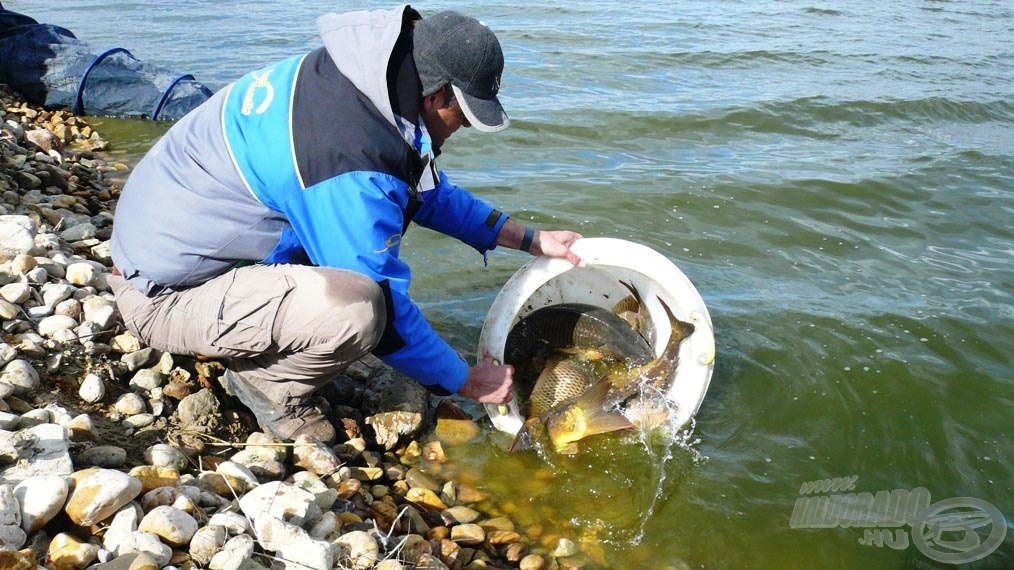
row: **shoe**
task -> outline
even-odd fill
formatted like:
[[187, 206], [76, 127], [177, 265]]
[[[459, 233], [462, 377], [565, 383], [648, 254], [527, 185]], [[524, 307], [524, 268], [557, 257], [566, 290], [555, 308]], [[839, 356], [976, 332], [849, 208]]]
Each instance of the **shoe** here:
[[224, 377], [226, 391], [240, 400], [255, 416], [260, 427], [272, 435], [284, 441], [291, 441], [301, 435], [309, 436], [329, 446], [337, 438], [334, 427], [321, 410], [308, 399], [302, 400], [291, 399], [283, 405], [272, 401], [252, 384], [242, 379], [230, 370], [226, 370]]

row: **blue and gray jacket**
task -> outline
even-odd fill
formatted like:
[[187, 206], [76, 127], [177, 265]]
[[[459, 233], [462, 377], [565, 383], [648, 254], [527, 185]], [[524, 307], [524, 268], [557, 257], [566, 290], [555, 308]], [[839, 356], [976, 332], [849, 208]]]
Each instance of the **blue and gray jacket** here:
[[387, 296], [388, 323], [375, 354], [392, 366], [440, 394], [456, 392], [465, 382], [469, 368], [456, 351], [438, 336], [409, 297], [410, 268], [398, 257], [400, 239], [410, 220], [459, 239], [483, 253], [495, 247], [496, 237], [507, 216], [455, 185], [436, 169], [429, 136], [419, 116], [421, 87], [411, 55], [411, 28], [419, 14], [407, 6], [396, 9], [323, 16], [317, 21], [324, 47], [249, 74], [222, 90], [173, 126], [135, 167], [118, 202], [111, 245], [113, 260], [130, 284], [149, 296], [202, 283], [243, 262], [300, 263], [354, 270], [377, 280]]

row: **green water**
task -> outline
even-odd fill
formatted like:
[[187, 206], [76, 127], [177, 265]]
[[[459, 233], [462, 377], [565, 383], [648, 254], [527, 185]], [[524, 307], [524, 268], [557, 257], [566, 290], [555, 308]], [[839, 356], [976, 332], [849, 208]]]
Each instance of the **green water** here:
[[[853, 493], [926, 487], [935, 502], [954, 497], [980, 498], [1011, 518], [1014, 306], [1014, 8], [1009, 1], [787, 2], [634, 2], [589, 4], [568, 1], [531, 5], [491, 2], [434, 2], [419, 6], [425, 13], [449, 7], [476, 14], [499, 33], [507, 58], [502, 97], [515, 125], [500, 135], [456, 134], [440, 160], [453, 179], [530, 223], [641, 242], [665, 254], [692, 279], [707, 303], [715, 328], [718, 355], [711, 387], [687, 439], [659, 469], [660, 445], [608, 438], [572, 460], [507, 455], [508, 437], [493, 432], [470, 446], [447, 449], [453, 461], [441, 469], [476, 482], [525, 525], [543, 524], [543, 536], [584, 537], [594, 558], [613, 568], [664, 568], [682, 561], [696, 568], [944, 568], [911, 543], [903, 549], [860, 544], [863, 528], [791, 528], [790, 519], [803, 482], [858, 475]], [[122, 44], [149, 61], [190, 72], [217, 89], [245, 70], [315, 46], [311, 20], [319, 11], [358, 8], [360, 3], [181, 2], [154, 7], [132, 2], [75, 3], [35, 0], [4, 5], [67, 27], [105, 47]], [[528, 258], [515, 252], [493, 252], [487, 268], [469, 248], [417, 228], [406, 235], [403, 251], [415, 270], [414, 295], [435, 326], [466, 355], [473, 358], [482, 320], [501, 285]], [[104, 121], [100, 130], [131, 157], [162, 132], [148, 122]], [[998, 548], [967, 568], [1014, 568], [1014, 535]]]

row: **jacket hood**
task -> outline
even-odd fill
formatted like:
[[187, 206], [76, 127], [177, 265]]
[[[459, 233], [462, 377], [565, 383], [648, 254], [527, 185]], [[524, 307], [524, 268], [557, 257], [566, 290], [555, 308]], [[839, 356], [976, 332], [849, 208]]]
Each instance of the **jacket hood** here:
[[371, 100], [384, 117], [395, 127], [401, 128], [393, 110], [389, 95], [388, 70], [392, 53], [406, 22], [421, 19], [419, 13], [407, 5], [398, 8], [350, 12], [342, 14], [331, 13], [320, 16], [316, 21], [319, 34], [326, 49], [341, 73]]

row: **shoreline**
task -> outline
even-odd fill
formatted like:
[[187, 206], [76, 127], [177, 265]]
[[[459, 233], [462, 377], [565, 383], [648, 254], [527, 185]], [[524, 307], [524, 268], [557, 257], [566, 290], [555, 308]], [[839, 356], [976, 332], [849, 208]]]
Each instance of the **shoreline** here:
[[130, 170], [124, 163], [107, 162], [102, 152], [110, 147], [85, 120], [65, 111], [46, 111], [24, 103], [16, 94], [0, 84], [0, 319], [0, 567], [227, 569], [290, 568], [465, 568], [549, 568], [590, 567], [573, 552], [558, 550], [561, 541], [519, 529], [475, 486], [438, 478], [446, 445], [457, 445], [482, 436], [482, 429], [449, 399], [431, 412], [428, 391], [372, 358], [356, 363], [328, 389], [339, 440], [331, 447], [307, 440], [285, 445], [256, 430], [256, 422], [221, 387], [223, 363], [169, 354], [147, 347], [125, 329], [105, 279], [112, 267], [108, 246], [120, 181]]

